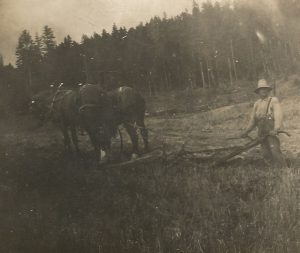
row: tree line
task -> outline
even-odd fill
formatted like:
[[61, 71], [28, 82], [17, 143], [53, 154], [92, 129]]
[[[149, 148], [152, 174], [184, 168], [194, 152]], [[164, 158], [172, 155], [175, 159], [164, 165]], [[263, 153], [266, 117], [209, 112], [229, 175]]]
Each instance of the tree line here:
[[13, 99], [5, 102], [18, 104], [22, 107], [30, 96], [49, 87], [49, 85], [63, 83], [67, 86], [72, 86], [81, 83], [93, 83], [100, 84], [109, 89], [124, 85], [129, 85], [151, 96], [166, 91], [190, 88], [212, 88], [216, 89], [220, 86], [233, 85], [240, 79], [255, 80], [263, 76], [267, 78], [274, 78], [280, 75], [287, 75], [297, 70], [298, 54], [294, 31], [290, 21], [300, 13], [300, 7], [296, 0], [275, 0], [282, 16], [278, 23], [267, 8], [252, 8], [242, 0], [232, 3], [213, 3], [209, 1], [204, 3], [200, 6], [194, 0], [191, 14], [186, 10], [179, 15], [168, 18], [166, 13], [163, 18], [155, 17], [148, 22], [129, 29], [113, 25], [111, 33], [104, 30], [100, 33], [96, 32], [91, 36], [83, 35], [81, 42], [76, 42], [68, 34], [61, 43], [57, 44], [54, 32], [50, 27], [44, 26], [41, 35], [37, 34], [33, 37], [28, 30], [24, 30], [19, 37], [16, 52], [16, 67], [9, 65], [5, 67], [0, 57], [1, 94], [11, 94], [4, 97]]

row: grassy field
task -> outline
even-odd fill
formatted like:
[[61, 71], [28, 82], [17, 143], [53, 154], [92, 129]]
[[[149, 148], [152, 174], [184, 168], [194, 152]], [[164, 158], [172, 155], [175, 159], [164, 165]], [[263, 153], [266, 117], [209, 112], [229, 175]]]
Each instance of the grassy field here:
[[[292, 138], [282, 138], [284, 152], [292, 159], [293, 164], [292, 168], [280, 170], [266, 167], [260, 158], [259, 150], [255, 149], [225, 166], [214, 168], [204, 163], [196, 163], [179, 156], [170, 161], [159, 160], [148, 164], [122, 169], [96, 169], [91, 162], [91, 149], [85, 137], [81, 137], [82, 157], [78, 159], [72, 155], [64, 155], [61, 137], [50, 124], [38, 130], [28, 117], [22, 117], [1, 122], [0, 185], [0, 252], [96, 252], [131, 252], [187, 253], [200, 252], [268, 252], [273, 253], [292, 252], [300, 252], [300, 167], [299, 130], [300, 114], [296, 105], [300, 103], [300, 91], [295, 77], [291, 77], [288, 82], [279, 83], [279, 96], [282, 100], [286, 118], [285, 126], [292, 134]], [[184, 143], [186, 149], [202, 149], [240, 145], [247, 141], [226, 139], [237, 135], [245, 125], [253, 98], [241, 104], [230, 105], [205, 112], [173, 115], [167, 118], [163, 117], [147, 118], [147, 125], [155, 131], [150, 133], [152, 148], [166, 142], [168, 151], [179, 150]]]

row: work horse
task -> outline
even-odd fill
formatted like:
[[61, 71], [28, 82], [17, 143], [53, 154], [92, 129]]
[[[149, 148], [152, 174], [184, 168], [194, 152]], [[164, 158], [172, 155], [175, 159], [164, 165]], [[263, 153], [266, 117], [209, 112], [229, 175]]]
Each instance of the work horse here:
[[104, 91], [95, 87], [85, 85], [74, 89], [65, 89], [63, 85], [60, 85], [56, 91], [46, 91], [33, 97], [31, 104], [31, 110], [36, 117], [42, 122], [50, 118], [52, 122], [59, 127], [64, 137], [64, 143], [66, 151], [71, 151], [71, 141], [77, 154], [79, 154], [78, 138], [77, 131], [80, 128], [88, 133], [90, 139], [96, 153], [97, 160], [101, 160], [101, 154], [100, 150], [109, 151], [110, 134], [109, 129], [103, 126], [103, 120], [98, 116], [102, 114], [100, 109], [104, 107], [101, 103], [106, 102], [100, 97], [104, 96]]
[[144, 144], [144, 148], [145, 152], [149, 152], [148, 131], [144, 122], [146, 108], [146, 104], [144, 98], [134, 89], [130, 87], [124, 86], [115, 90], [108, 92], [106, 96], [106, 100], [111, 101], [107, 104], [113, 107], [112, 108], [104, 111], [112, 111], [114, 120], [110, 121], [115, 125], [111, 126], [115, 129], [120, 125], [123, 125], [130, 137], [132, 144], [132, 157], [133, 159], [137, 158], [140, 154], [138, 144], [138, 129], [142, 137]]
[[[132, 88], [124, 86], [110, 92], [106, 92], [95, 85], [87, 84], [80, 89], [79, 96], [79, 109], [80, 121], [82, 128], [88, 132], [94, 146], [99, 144], [104, 154], [104, 161], [111, 159], [111, 140], [116, 134], [120, 125], [123, 125], [130, 137], [132, 144], [132, 158], [136, 159], [140, 154], [138, 146], [138, 129], [143, 139], [145, 152], [149, 152], [148, 131], [144, 122], [146, 106], [144, 98], [135, 90]], [[98, 129], [92, 129], [93, 124], [87, 125], [90, 122], [94, 122], [102, 134], [97, 135], [95, 138], [93, 133]]]
[[[74, 90], [65, 89], [61, 85], [53, 95], [49, 106], [49, 96], [35, 96], [32, 101], [33, 112], [41, 120], [46, 120], [44, 115], [48, 114], [52, 121], [57, 124], [63, 133], [65, 146], [67, 150], [71, 150], [71, 139], [77, 153], [79, 152], [77, 132], [78, 126], [88, 133], [92, 144], [95, 150], [96, 156], [98, 161], [106, 161], [110, 159], [111, 151], [111, 138], [115, 136], [119, 125], [123, 124], [127, 131], [132, 141], [133, 147], [132, 157], [135, 158], [139, 155], [138, 146], [138, 140], [137, 129], [139, 129], [143, 138], [146, 152], [148, 149], [148, 133], [144, 123], [145, 107], [145, 102], [142, 96], [133, 89], [128, 87], [123, 87], [108, 93], [96, 85], [88, 84]], [[101, 154], [105, 154], [103, 158]]]

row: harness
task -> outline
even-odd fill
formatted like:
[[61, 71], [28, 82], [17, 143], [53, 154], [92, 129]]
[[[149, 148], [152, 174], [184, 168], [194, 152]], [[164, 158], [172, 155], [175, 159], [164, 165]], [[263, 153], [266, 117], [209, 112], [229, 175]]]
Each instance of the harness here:
[[[50, 107], [50, 112], [53, 112], [54, 104], [64, 99], [65, 97], [75, 91], [71, 90], [62, 90], [58, 89], [55, 94], [52, 100]], [[99, 108], [100, 106], [96, 104], [83, 104], [85, 105], [80, 105], [78, 111], [80, 115], [86, 108]], [[77, 97], [77, 103], [80, 104], [80, 99], [81, 101], [80, 95], [80, 91]]]
[[271, 99], [269, 99], [267, 107], [265, 116], [267, 117], [271, 117], [271, 115], [269, 113], [270, 106], [272, 99], [272, 97], [269, 98]]
[[270, 134], [268, 133], [274, 129], [274, 119], [270, 113], [269, 115], [270, 106], [272, 99], [272, 97], [270, 97], [264, 117], [258, 120], [257, 127], [258, 125], [258, 135], [260, 136], [264, 136]]
[[[55, 94], [52, 100], [50, 107], [50, 113], [54, 112], [53, 111], [54, 106], [56, 102], [63, 100], [65, 97], [66, 96], [72, 93], [74, 91], [70, 90], [62, 90], [58, 89]], [[58, 95], [63, 93], [63, 95], [61, 97], [57, 98]]]
[[[102, 107], [98, 104], [96, 103], [93, 103], [81, 104], [81, 94], [80, 92], [82, 89], [86, 89], [84, 88], [88, 86], [84, 86], [80, 89], [79, 94], [78, 99], [80, 102], [78, 102], [82, 105], [80, 105], [78, 111], [80, 115], [85, 109], [89, 109], [100, 108]], [[100, 94], [98, 94], [101, 96], [104, 96]]]

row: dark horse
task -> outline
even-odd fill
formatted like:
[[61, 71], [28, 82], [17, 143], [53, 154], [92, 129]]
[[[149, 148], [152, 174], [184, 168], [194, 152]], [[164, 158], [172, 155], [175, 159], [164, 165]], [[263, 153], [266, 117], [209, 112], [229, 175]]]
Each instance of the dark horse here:
[[144, 121], [146, 106], [144, 98], [134, 89], [126, 86], [124, 86], [117, 89], [107, 93], [107, 100], [110, 101], [110, 105], [113, 108], [108, 110], [113, 112], [112, 128], [115, 129], [120, 125], [123, 124], [131, 139], [133, 147], [132, 154], [132, 158], [136, 158], [139, 154], [138, 143], [138, 137], [137, 130], [139, 130], [143, 139], [145, 152], [149, 151], [148, 135], [148, 131], [145, 125]]
[[101, 149], [108, 153], [111, 133], [109, 133], [109, 129], [103, 127], [103, 120], [98, 116], [102, 114], [102, 108], [107, 107], [101, 104], [105, 102], [102, 98], [105, 93], [93, 85], [84, 85], [84, 86], [74, 90], [59, 87], [57, 91], [53, 92], [45, 92], [40, 95], [36, 95], [31, 102], [31, 109], [34, 115], [35, 115], [42, 121], [49, 118], [59, 127], [63, 134], [65, 147], [67, 150], [71, 150], [71, 139], [77, 153], [79, 153], [77, 130], [80, 127], [87, 132], [94, 147], [98, 160], [101, 160]]
[[75, 90], [64, 89], [60, 86], [56, 92], [44, 92], [43, 96], [36, 96], [32, 101], [32, 108], [34, 113], [40, 120], [44, 120], [46, 114], [59, 126], [64, 136], [64, 141], [66, 149], [71, 150], [71, 139], [77, 152], [79, 153], [77, 133], [77, 128], [80, 127], [87, 132], [94, 147], [98, 160], [101, 160], [101, 151], [104, 151], [105, 159], [108, 159], [110, 155], [111, 138], [115, 135], [119, 125], [123, 124], [127, 131], [133, 143], [133, 158], [137, 156], [138, 152], [138, 140], [137, 129], [139, 129], [143, 138], [145, 146], [145, 150], [148, 151], [148, 134], [144, 124], [145, 106], [145, 102], [142, 96], [133, 89], [128, 87], [122, 87], [111, 92], [107, 93], [100, 89], [95, 85], [87, 84]]
[[[124, 86], [107, 93], [102, 90], [100, 95], [95, 92], [95, 85], [85, 85], [85, 93], [90, 95], [85, 96], [85, 97], [90, 99], [94, 94], [97, 102], [89, 103], [92, 101], [84, 101], [84, 96], [81, 96], [80, 100], [82, 105], [79, 109], [81, 117], [81, 122], [90, 122], [97, 113], [97, 124], [101, 126], [103, 135], [99, 136], [101, 145], [104, 149], [106, 155], [105, 159], [110, 159], [111, 151], [111, 138], [116, 135], [119, 125], [123, 125], [131, 138], [132, 144], [132, 158], [137, 158], [139, 153], [138, 142], [138, 131], [139, 129], [144, 142], [145, 152], [148, 152], [149, 148], [148, 137], [148, 131], [145, 126], [144, 120], [145, 114], [145, 100], [137, 91], [132, 88]], [[89, 118], [85, 121], [82, 115]], [[83, 129], [88, 129], [85, 125]], [[100, 108], [96, 107], [100, 106]]]

